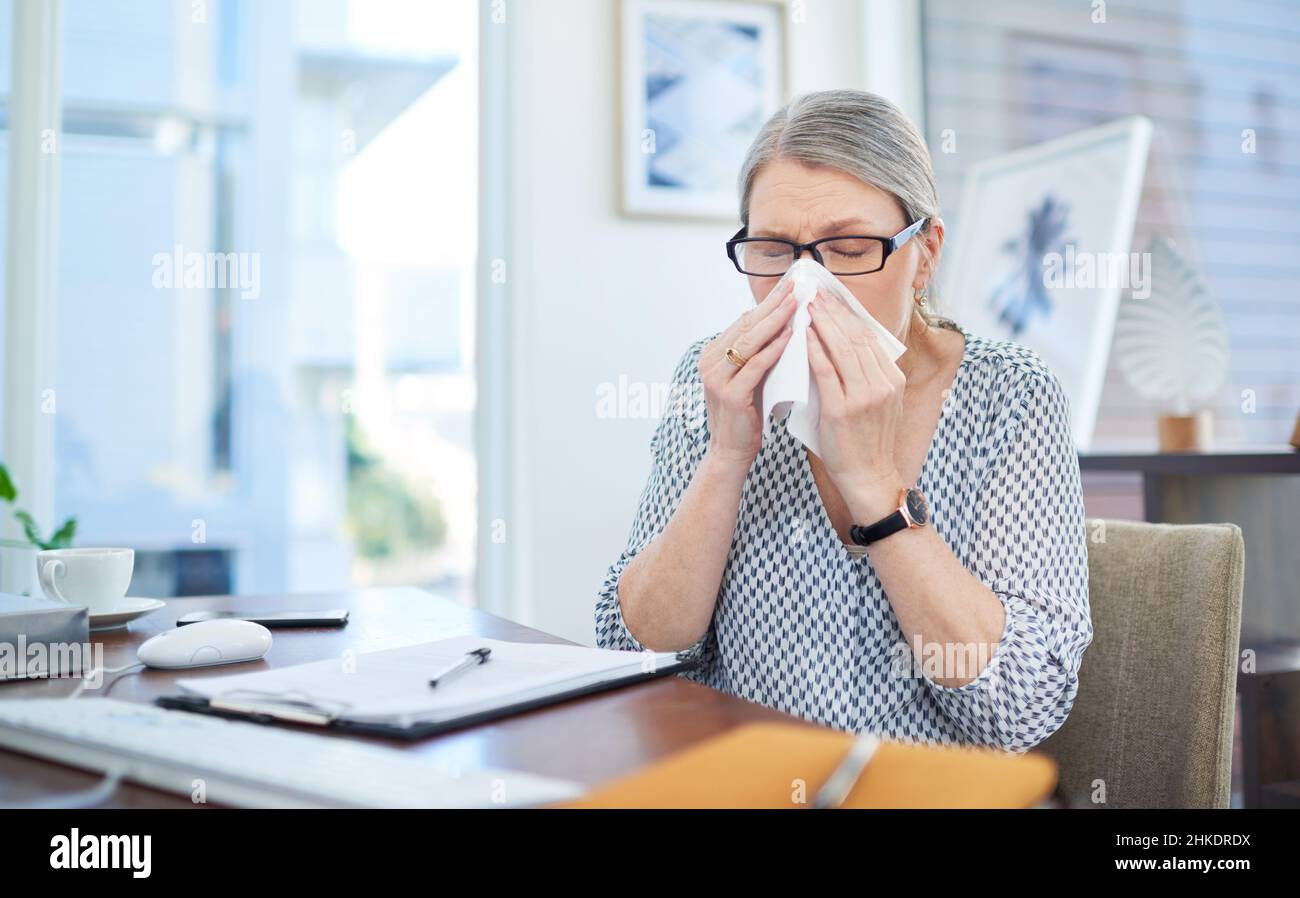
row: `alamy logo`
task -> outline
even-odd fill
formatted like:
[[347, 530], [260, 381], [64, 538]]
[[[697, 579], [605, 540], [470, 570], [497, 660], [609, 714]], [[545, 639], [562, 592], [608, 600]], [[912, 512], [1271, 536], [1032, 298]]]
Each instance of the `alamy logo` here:
[[26, 634], [20, 633], [16, 643], [0, 642], [0, 680], [72, 676], [75, 672], [90, 671], [85, 677], [86, 688], [98, 689], [103, 679], [103, 644], [27, 642]]
[[156, 253], [152, 258], [152, 285], [158, 289], [238, 289], [242, 299], [257, 299], [260, 295], [260, 252], [230, 252], [226, 253], [187, 251], [178, 243], [171, 253]]
[[151, 871], [151, 835], [140, 836], [80, 835], [78, 828], [73, 828], [69, 836], [59, 835], [52, 838], [50, 864], [53, 869], [130, 869], [134, 878], [149, 878]]

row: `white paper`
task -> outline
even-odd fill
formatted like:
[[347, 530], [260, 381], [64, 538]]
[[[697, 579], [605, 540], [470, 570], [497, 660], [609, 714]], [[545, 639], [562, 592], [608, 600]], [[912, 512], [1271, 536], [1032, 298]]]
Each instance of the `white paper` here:
[[[227, 698], [275, 706], [277, 699], [307, 700], [322, 710], [335, 711], [348, 720], [409, 725], [416, 722], [437, 722], [631, 675], [675, 663], [676, 654], [631, 652], [568, 645], [513, 642], [463, 635], [430, 643], [358, 654], [350, 667], [335, 659], [245, 673], [177, 680], [180, 690], [211, 699]], [[435, 690], [429, 686], [430, 675], [480, 646], [491, 648], [490, 660], [457, 676]]]
[[767, 374], [761, 388], [764, 430], [773, 413], [789, 413], [786, 419], [787, 431], [815, 454], [821, 455], [817, 433], [820, 410], [820, 395], [808, 361], [807, 330], [811, 323], [806, 304], [820, 291], [825, 297], [840, 301], [864, 320], [879, 337], [891, 360], [896, 360], [907, 349], [891, 332], [873, 318], [838, 278], [813, 259], [800, 257], [772, 289], [780, 289], [792, 279], [797, 308], [792, 321], [792, 334], [782, 355]]

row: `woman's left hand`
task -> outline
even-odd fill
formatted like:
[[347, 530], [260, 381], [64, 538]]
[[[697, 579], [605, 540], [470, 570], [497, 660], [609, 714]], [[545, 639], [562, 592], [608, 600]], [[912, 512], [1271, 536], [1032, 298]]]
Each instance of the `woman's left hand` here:
[[808, 356], [821, 398], [819, 433], [821, 460], [854, 515], [878, 513], [882, 516], [895, 506], [904, 483], [894, 460], [896, 430], [906, 381], [904, 374], [885, 352], [876, 335], [861, 318], [843, 306], [838, 299], [819, 293], [809, 306], [812, 325], [808, 331]]

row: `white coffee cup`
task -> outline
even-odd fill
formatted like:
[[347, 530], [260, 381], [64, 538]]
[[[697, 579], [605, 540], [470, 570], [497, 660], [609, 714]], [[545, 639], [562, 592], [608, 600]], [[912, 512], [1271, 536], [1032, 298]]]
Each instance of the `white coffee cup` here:
[[127, 548], [73, 548], [40, 551], [36, 561], [39, 581], [47, 597], [75, 605], [85, 605], [91, 614], [113, 610], [125, 596], [131, 581], [134, 563], [134, 550]]

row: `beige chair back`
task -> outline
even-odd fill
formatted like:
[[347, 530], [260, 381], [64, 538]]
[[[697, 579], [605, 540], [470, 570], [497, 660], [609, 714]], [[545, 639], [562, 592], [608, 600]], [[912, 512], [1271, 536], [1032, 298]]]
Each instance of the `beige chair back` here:
[[1231, 524], [1181, 526], [1095, 519], [1088, 521], [1089, 589], [1094, 638], [1081, 663], [1079, 692], [1067, 721], [1038, 748], [1056, 758], [1060, 768], [1060, 794], [1073, 805], [1131, 808], [1228, 807], [1241, 612], [1244, 552], [1240, 528]]

